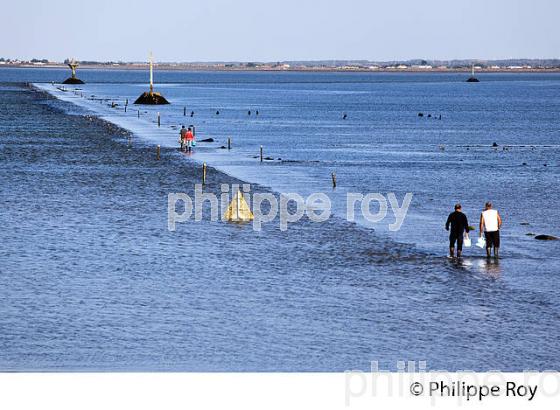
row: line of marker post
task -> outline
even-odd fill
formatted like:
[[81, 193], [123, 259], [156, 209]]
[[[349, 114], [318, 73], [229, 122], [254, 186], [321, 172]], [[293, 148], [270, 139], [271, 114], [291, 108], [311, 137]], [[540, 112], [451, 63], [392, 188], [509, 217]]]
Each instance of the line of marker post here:
[[[202, 184], [206, 186], [207, 164], [203, 162], [203, 166], [202, 170], [203, 172], [202, 179]], [[336, 173], [332, 171], [331, 175], [332, 185], [333, 189], [337, 187], [337, 180]], [[264, 150], [262, 145], [260, 145], [260, 162], [264, 162]], [[156, 156], [157, 160], [160, 160], [161, 154], [161, 149], [159, 144], [156, 150]], [[231, 151], [231, 137], [228, 137], [227, 142], [227, 149]], [[161, 116], [159, 111], [157, 117], [158, 127], [162, 126], [161, 125]], [[186, 107], [184, 107], [183, 112], [183, 116], [186, 116]], [[128, 99], [125, 104], [125, 111], [126, 113], [126, 108], [128, 104]], [[138, 110], [138, 119], [140, 116], [140, 110]], [[131, 140], [129, 137], [129, 147], [131, 144]]]
[[202, 184], [203, 186], [206, 185], [207, 166], [206, 162], [204, 162], [202, 168]]
[[[206, 185], [207, 168], [207, 164], [203, 162], [202, 173], [202, 184]], [[333, 189], [337, 187], [337, 180], [336, 173], [332, 171], [331, 175], [332, 185]], [[264, 150], [262, 145], [260, 145], [260, 152], [259, 159], [260, 157], [260, 162], [264, 162]], [[161, 149], [160, 145], [157, 145], [156, 152], [156, 157], [159, 161], [161, 157]], [[227, 149], [231, 151], [232, 141], [231, 136], [227, 138]], [[157, 114], [157, 119], [158, 127], [162, 126], [161, 125], [161, 116], [159, 111]], [[186, 107], [184, 107], [183, 112], [183, 116], [186, 116]], [[125, 104], [125, 113], [128, 103], [128, 98]], [[140, 118], [140, 110], [138, 110], [137, 113], [138, 118]], [[129, 147], [131, 144], [131, 139], [129, 136]]]
[[[204, 161], [202, 171], [203, 171], [202, 180], [202, 184], [205, 185], [206, 183], [207, 169], [207, 165]], [[337, 187], [337, 180], [336, 173], [332, 171], [331, 175], [332, 185], [333, 189]], [[159, 161], [161, 157], [161, 149], [160, 145], [157, 145], [156, 152], [156, 157]], [[263, 147], [264, 146], [260, 145], [260, 162], [264, 162], [264, 156]], [[159, 111], [157, 114], [157, 119], [158, 127], [162, 126], [161, 125], [161, 116]], [[228, 137], [227, 142], [227, 149], [231, 151], [231, 137]], [[187, 110], [186, 105], [183, 109], [183, 116], [186, 116]], [[127, 112], [128, 100], [126, 98], [125, 107], [125, 112]], [[131, 146], [131, 137], [128, 138], [129, 146]], [[140, 118], [140, 110], [138, 110], [137, 113], [138, 118]]]

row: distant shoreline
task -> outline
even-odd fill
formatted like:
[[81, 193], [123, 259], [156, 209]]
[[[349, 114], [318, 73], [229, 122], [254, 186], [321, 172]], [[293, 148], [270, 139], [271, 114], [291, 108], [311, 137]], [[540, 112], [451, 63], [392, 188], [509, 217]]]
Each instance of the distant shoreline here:
[[[267, 67], [263, 68], [257, 67], [247, 67], [243, 66], [229, 67], [208, 65], [208, 66], [199, 65], [157, 64], [157, 69], [165, 71], [200, 72], [216, 71], [217, 72], [271, 72], [278, 73], [282, 72], [341, 73], [447, 73], [469, 73], [472, 71], [468, 68], [441, 68], [421, 69], [413, 67], [403, 68], [383, 68], [373, 69], [367, 68], [325, 67], [299, 67], [281, 68]], [[477, 68], [475, 74], [484, 73], [560, 73], [560, 68], [504, 68]], [[85, 64], [79, 66], [79, 70], [122, 70], [143, 71], [148, 70], [148, 64], [121, 64], [117, 65], [93, 64]], [[63, 64], [2, 64], [0, 68], [14, 69], [19, 68], [50, 69], [68, 69], [67, 65]]]

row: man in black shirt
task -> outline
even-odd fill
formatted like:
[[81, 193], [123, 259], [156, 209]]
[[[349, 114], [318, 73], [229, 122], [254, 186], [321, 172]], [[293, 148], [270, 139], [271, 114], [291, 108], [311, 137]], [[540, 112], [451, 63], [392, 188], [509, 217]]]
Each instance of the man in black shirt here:
[[468, 221], [466, 215], [462, 213], [462, 209], [461, 204], [455, 204], [455, 211], [450, 214], [445, 225], [446, 230], [450, 232], [449, 241], [450, 239], [450, 256], [454, 258], [455, 242], [457, 243], [457, 257], [461, 257], [462, 252], [463, 238], [464, 233], [469, 231], [468, 225]]

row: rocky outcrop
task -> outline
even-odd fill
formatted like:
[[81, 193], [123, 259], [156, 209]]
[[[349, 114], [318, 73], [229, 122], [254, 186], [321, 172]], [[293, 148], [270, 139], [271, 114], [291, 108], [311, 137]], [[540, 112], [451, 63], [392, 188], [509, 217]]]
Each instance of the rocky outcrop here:
[[535, 239], [540, 240], [557, 240], [560, 239], [556, 237], [551, 235], [537, 235], [536, 234]]
[[143, 105], [157, 105], [170, 104], [160, 93], [154, 92], [144, 92], [134, 103], [134, 104]]
[[85, 84], [83, 81], [75, 77], [70, 77], [63, 81], [63, 84]]

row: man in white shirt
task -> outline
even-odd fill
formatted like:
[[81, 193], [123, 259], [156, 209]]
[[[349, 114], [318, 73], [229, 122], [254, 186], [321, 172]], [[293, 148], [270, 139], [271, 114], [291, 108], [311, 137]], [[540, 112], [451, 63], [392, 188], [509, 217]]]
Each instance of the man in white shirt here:
[[500, 239], [499, 231], [502, 225], [502, 221], [498, 211], [492, 208], [492, 203], [488, 201], [485, 205], [485, 209], [482, 213], [480, 219], [480, 237], [484, 234], [486, 242], [486, 250], [488, 259], [491, 255], [491, 248], [494, 247], [494, 257], [498, 258], [499, 255]]

